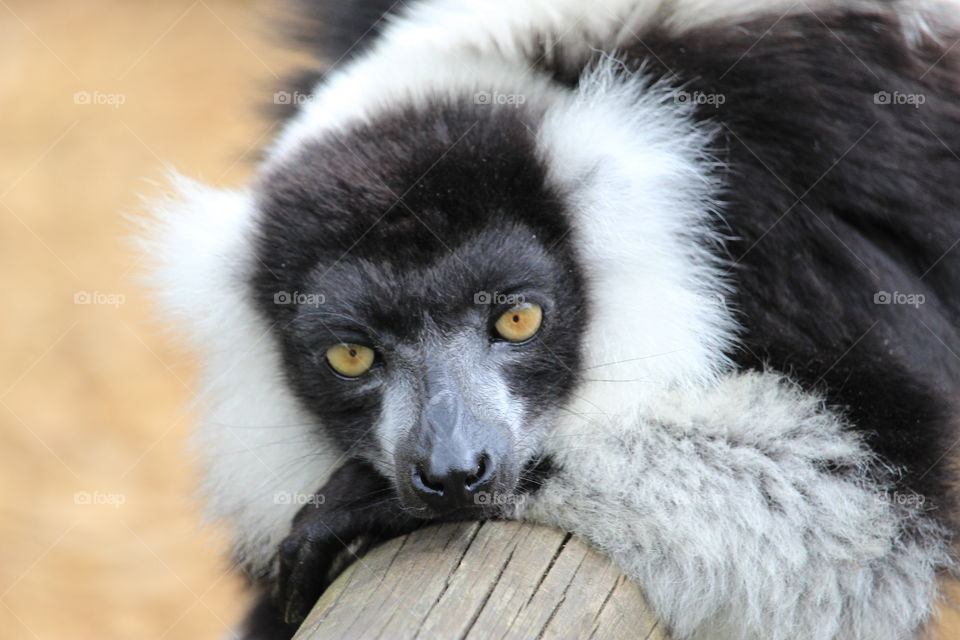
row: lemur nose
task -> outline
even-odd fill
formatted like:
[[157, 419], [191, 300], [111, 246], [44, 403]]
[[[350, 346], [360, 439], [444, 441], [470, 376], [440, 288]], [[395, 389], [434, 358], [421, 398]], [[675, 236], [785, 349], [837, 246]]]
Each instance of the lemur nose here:
[[494, 465], [490, 456], [485, 452], [473, 457], [473, 463], [463, 464], [442, 464], [438, 465], [429, 461], [413, 464], [411, 468], [411, 479], [413, 488], [423, 500], [439, 511], [444, 511], [485, 504], [477, 499], [477, 494], [487, 485], [494, 474]]

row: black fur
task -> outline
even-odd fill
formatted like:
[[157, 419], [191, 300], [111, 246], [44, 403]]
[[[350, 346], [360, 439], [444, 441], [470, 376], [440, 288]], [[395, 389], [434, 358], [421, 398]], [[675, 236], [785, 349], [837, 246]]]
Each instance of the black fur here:
[[[783, 18], [762, 18], [737, 27], [694, 32], [681, 39], [645, 39], [656, 58], [639, 46], [630, 53], [683, 82], [686, 95], [721, 95], [723, 104], [700, 106], [701, 117], [721, 122], [725, 130], [719, 154], [727, 166], [724, 217], [733, 238], [728, 244], [737, 294], [731, 301], [745, 329], [736, 361], [744, 368], [770, 368], [790, 374], [802, 387], [819, 389], [865, 434], [872, 448], [903, 473], [898, 490], [920, 493], [941, 520], [953, 512], [953, 471], [948, 452], [960, 436], [953, 402], [960, 384], [960, 295], [960, 252], [953, 247], [960, 236], [960, 161], [953, 150], [960, 150], [960, 61], [929, 42], [917, 52], [905, 42], [898, 21], [888, 13], [865, 14], [838, 10]], [[922, 306], [874, 303], [882, 292], [924, 295]], [[924, 96], [924, 104], [883, 104], [883, 93]]]
[[379, 33], [387, 14], [402, 12], [406, 6], [405, 0], [297, 0], [297, 11], [290, 27], [293, 39], [305, 49], [318, 57], [324, 65], [345, 63], [367, 48]]
[[255, 601], [242, 625], [241, 638], [253, 640], [286, 640], [293, 637], [299, 625], [284, 622], [283, 613], [276, 601], [275, 597], [268, 591], [260, 590], [256, 595]]
[[287, 36], [287, 40], [298, 45], [299, 49], [315, 57], [315, 65], [289, 77], [276, 91], [285, 92], [290, 96], [290, 100], [280, 101], [274, 99], [270, 112], [276, 118], [285, 119], [293, 116], [298, 111], [300, 104], [297, 98], [310, 96], [314, 88], [327, 73], [348, 62], [361, 53], [376, 39], [388, 15], [402, 12], [406, 6], [404, 0], [298, 0], [290, 3], [294, 8], [281, 25], [281, 29]]

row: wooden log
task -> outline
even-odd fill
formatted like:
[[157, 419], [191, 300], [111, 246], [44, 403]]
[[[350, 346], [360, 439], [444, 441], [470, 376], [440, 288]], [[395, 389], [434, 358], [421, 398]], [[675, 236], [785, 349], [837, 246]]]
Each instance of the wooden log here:
[[607, 559], [577, 539], [556, 529], [514, 522], [452, 523], [432, 526], [376, 547], [354, 562], [321, 597], [297, 633], [295, 640], [388, 638], [392, 640], [466, 638], [595, 638], [607, 640], [668, 640], [644, 600], [640, 588], [626, 580], [620, 571]]

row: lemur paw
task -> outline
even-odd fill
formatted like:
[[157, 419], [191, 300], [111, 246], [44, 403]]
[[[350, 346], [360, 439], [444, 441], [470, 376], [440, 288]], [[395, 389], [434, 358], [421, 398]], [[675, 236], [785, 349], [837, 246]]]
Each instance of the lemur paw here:
[[285, 622], [296, 624], [302, 622], [315, 602], [336, 577], [332, 573], [336, 556], [347, 547], [351, 540], [341, 538], [325, 520], [322, 513], [318, 512], [307, 518], [299, 518], [292, 531], [281, 543], [278, 553], [278, 571], [275, 597]]
[[277, 554], [278, 570], [273, 592], [277, 608], [287, 623], [300, 624], [316, 601], [348, 563], [336, 562], [341, 553], [361, 537], [372, 543], [407, 533], [423, 525], [424, 521], [415, 519], [403, 511], [391, 485], [365, 463], [351, 460], [335, 471], [328, 481], [294, 518], [290, 533], [281, 543]]

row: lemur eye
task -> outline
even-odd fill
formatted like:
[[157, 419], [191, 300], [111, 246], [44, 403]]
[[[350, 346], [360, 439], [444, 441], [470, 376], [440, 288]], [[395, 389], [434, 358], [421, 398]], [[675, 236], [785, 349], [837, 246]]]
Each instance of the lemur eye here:
[[495, 324], [495, 329], [500, 336], [511, 342], [521, 342], [527, 340], [536, 334], [541, 325], [543, 315], [541, 306], [531, 303], [527, 303], [511, 308], [501, 315]]
[[374, 362], [375, 353], [370, 347], [354, 344], [341, 343], [331, 346], [326, 352], [326, 359], [335, 372], [345, 377], [353, 378], [361, 376], [369, 370]]

